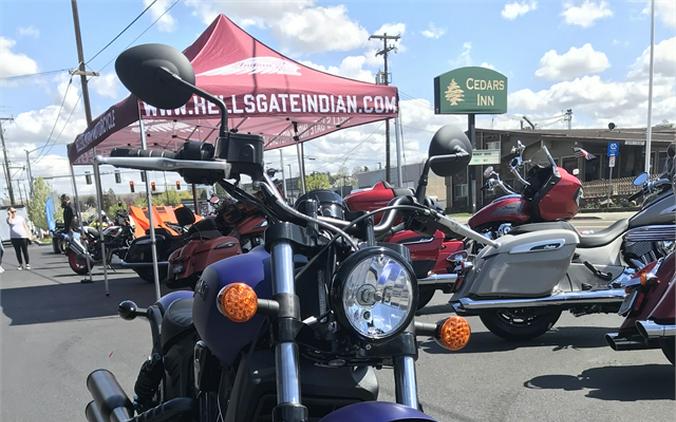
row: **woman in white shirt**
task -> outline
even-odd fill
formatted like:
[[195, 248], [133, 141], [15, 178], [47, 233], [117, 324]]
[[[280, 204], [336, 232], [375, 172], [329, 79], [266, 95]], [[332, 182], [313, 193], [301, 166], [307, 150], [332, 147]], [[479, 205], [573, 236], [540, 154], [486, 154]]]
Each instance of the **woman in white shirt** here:
[[16, 214], [16, 210], [12, 206], [8, 211], [7, 223], [9, 224], [11, 242], [15, 250], [18, 262], [19, 263], [18, 270], [30, 269], [28, 250], [29, 230], [28, 225], [24, 217]]

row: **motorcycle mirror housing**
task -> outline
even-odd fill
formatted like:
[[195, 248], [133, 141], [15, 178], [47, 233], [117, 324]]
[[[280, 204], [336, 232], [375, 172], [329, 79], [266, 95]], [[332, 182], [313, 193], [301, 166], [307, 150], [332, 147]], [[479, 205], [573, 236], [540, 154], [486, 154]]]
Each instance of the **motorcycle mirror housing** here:
[[493, 166], [488, 166], [484, 171], [483, 176], [485, 177], [483, 178], [488, 178], [492, 175], [494, 170]]
[[186, 56], [171, 46], [160, 44], [143, 44], [126, 50], [116, 59], [115, 66], [116, 72], [120, 80], [132, 93], [145, 102], [156, 107], [164, 109], [173, 109], [184, 105], [190, 98], [194, 91], [189, 87], [195, 83], [195, 76], [192, 66]]
[[444, 177], [452, 176], [467, 167], [471, 159], [472, 153], [472, 146], [466, 134], [458, 128], [450, 125], [447, 125], [440, 128], [433, 137], [429, 146], [428, 154], [432, 171], [439, 176]]
[[649, 174], [647, 172], [643, 172], [637, 176], [633, 181], [633, 185], [639, 187], [643, 185], [649, 178]]

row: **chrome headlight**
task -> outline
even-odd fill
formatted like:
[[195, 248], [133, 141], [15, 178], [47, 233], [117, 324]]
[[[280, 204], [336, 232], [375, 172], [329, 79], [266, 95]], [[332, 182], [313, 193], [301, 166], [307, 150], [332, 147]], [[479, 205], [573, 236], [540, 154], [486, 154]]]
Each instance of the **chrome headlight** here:
[[384, 340], [397, 335], [408, 326], [412, 319], [417, 305], [417, 283], [411, 266], [395, 251], [382, 247], [368, 247], [357, 252], [344, 261], [336, 273], [333, 281], [332, 296], [333, 307], [341, 324], [352, 329], [359, 337], [371, 341]]

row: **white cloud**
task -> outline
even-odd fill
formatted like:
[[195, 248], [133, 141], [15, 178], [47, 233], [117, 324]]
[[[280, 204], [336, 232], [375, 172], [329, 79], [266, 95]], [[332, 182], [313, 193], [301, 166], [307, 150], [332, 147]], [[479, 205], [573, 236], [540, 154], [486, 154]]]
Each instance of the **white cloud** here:
[[468, 66], [472, 64], [473, 60], [471, 56], [472, 47], [472, 43], [468, 41], [463, 43], [461, 52], [453, 59], [450, 60], [450, 64], [455, 67]]
[[[655, 0], [655, 13], [656, 17], [662, 21], [665, 25], [669, 27], [676, 28], [676, 1], [672, 0]], [[646, 0], [646, 7], [642, 11], [643, 15], [644, 14], [650, 15], [650, 0]]]
[[16, 43], [14, 40], [0, 36], [0, 77], [8, 77], [27, 74], [30, 74], [38, 72], [38, 67], [37, 62], [25, 54], [17, 53], [12, 50]]
[[18, 35], [24, 37], [31, 37], [36, 39], [40, 37], [40, 33], [39, 29], [32, 25], [28, 25], [30, 26], [23, 27], [19, 27], [17, 30]]
[[607, 69], [610, 65], [607, 57], [605, 53], [594, 50], [590, 43], [586, 43], [581, 48], [571, 47], [566, 53], [560, 54], [555, 50], [550, 50], [545, 53], [540, 60], [540, 66], [535, 73], [536, 76], [552, 80], [564, 80], [591, 73], [598, 73]]
[[433, 23], [429, 23], [429, 24], [425, 30], [421, 31], [421, 35], [422, 35], [427, 38], [432, 39], [438, 39], [443, 36], [446, 32], [446, 28], [439, 27]]
[[566, 23], [570, 25], [579, 26], [584, 28], [591, 27], [598, 20], [613, 16], [613, 12], [610, 7], [607, 1], [603, 0], [598, 1], [584, 0], [581, 4], [575, 4], [570, 2], [565, 4], [562, 14]]
[[516, 1], [505, 4], [501, 12], [502, 17], [508, 20], [513, 20], [519, 17], [537, 9], [537, 1]]
[[114, 99], [118, 99], [120, 95], [120, 90], [121, 84], [119, 80], [114, 72], [106, 73], [100, 75], [90, 80], [89, 85], [95, 93], [103, 97]]
[[368, 82], [373, 83], [375, 80], [375, 74], [370, 70], [363, 67], [367, 64], [367, 58], [362, 55], [358, 56], [346, 56], [341, 62], [339, 66], [326, 66], [308, 61], [300, 62], [308, 66], [328, 73]]
[[259, 1], [236, 2], [218, 1], [186, 0], [185, 4], [193, 9], [193, 14], [199, 17], [206, 24], [210, 23], [220, 12], [234, 19], [243, 26], [254, 25], [270, 29], [281, 42], [284, 47], [299, 53], [334, 51], [345, 51], [364, 46], [368, 38], [368, 32], [357, 22], [350, 18], [344, 5], [322, 7], [315, 4], [314, 0], [280, 1], [267, 2]]
[[369, 35], [365, 28], [350, 19], [345, 6], [339, 5], [331, 7], [318, 7], [306, 8], [299, 12], [288, 12], [283, 15], [272, 24], [272, 30], [281, 40], [289, 48], [303, 52], [348, 51], [365, 45]]
[[[156, 24], [158, 29], [163, 32], [173, 32], [176, 27], [176, 21], [174, 17], [169, 13], [164, 13], [171, 5], [170, 0], [157, 0], [156, 2], [149, 10], [151, 16], [153, 21], [159, 19]], [[144, 7], [148, 7], [154, 0], [143, 0]]]
[[[662, 75], [666, 77], [672, 77], [676, 76], [676, 36], [657, 43], [654, 49], [654, 75]], [[647, 79], [649, 70], [649, 48], [648, 46], [635, 61], [631, 67], [628, 77], [634, 79]]]

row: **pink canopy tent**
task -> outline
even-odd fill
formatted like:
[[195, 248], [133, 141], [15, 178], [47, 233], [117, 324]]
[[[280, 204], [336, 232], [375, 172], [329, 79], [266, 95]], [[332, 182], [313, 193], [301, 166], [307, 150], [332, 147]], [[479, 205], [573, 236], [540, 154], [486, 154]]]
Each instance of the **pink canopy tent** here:
[[[197, 86], [224, 99], [229, 112], [228, 127], [234, 131], [259, 134], [264, 136], [266, 149], [278, 148], [310, 140], [337, 130], [396, 117], [398, 110], [398, 95], [396, 87], [373, 84], [336, 76], [310, 68], [286, 57], [257, 40], [224, 16], [220, 14], [196, 41], [184, 51], [195, 70]], [[148, 149], [175, 149], [186, 139], [212, 141], [216, 138], [220, 115], [216, 107], [195, 95], [185, 106], [175, 110], [159, 110], [130, 95], [99, 116], [86, 131], [76, 137], [75, 141], [68, 146], [69, 160], [74, 164], [91, 164], [93, 157], [93, 147], [100, 155], [108, 155], [113, 147], [140, 145], [139, 116], [143, 119], [147, 135]]]

